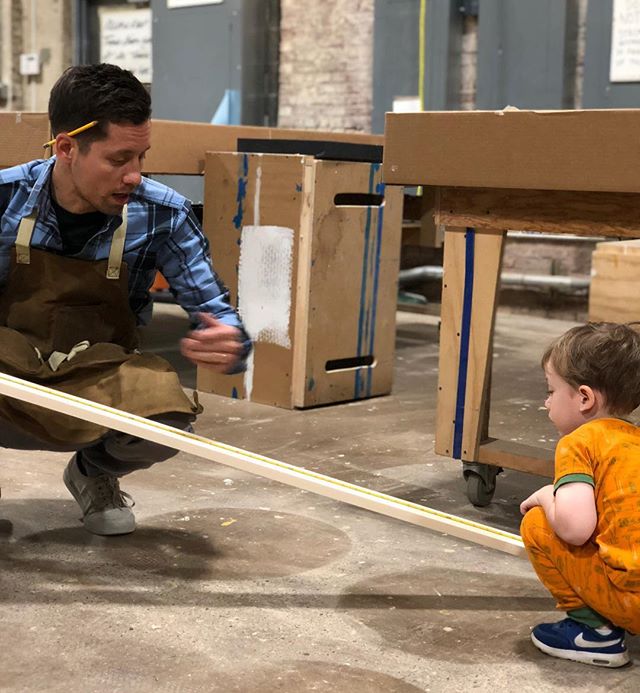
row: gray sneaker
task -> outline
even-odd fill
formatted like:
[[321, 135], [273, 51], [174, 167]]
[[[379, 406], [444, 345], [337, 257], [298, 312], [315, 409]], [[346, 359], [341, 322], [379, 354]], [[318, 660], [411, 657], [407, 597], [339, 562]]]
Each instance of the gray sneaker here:
[[87, 477], [81, 473], [77, 463], [77, 455], [73, 456], [65, 469], [63, 475], [63, 480], [67, 488], [82, 509], [84, 526], [87, 531], [99, 535], [114, 535], [127, 534], [133, 532], [135, 528], [135, 516], [131, 509], [134, 503], [130, 495], [120, 490], [118, 478], [105, 475], [94, 477]]

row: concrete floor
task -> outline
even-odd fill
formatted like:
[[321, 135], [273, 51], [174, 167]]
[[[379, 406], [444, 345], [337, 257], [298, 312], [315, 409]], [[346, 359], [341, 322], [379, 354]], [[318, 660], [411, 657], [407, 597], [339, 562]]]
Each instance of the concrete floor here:
[[[409, 693], [415, 691], [640, 691], [639, 662], [619, 670], [603, 670], [548, 658], [529, 643], [529, 628], [540, 621], [557, 619], [553, 604], [526, 561], [457, 540], [183, 454], [173, 460], [127, 478], [122, 486], [135, 496], [138, 528], [132, 536], [106, 539], [86, 534], [78, 521], [78, 510], [60, 480], [68, 454], [4, 451], [0, 468], [0, 691], [152, 691]], [[546, 481], [508, 469], [500, 478], [493, 504], [478, 510], [467, 502], [460, 464], [433, 454], [437, 360], [437, 321], [429, 316], [401, 312], [398, 325], [396, 382], [392, 396], [305, 411], [288, 411], [204, 394], [198, 432], [231, 444], [515, 532], [519, 523], [518, 501]], [[545, 386], [538, 364], [541, 349], [569, 323], [501, 313], [496, 332], [491, 435], [552, 447], [553, 431], [541, 407]], [[179, 356], [174, 345], [188, 327], [183, 313], [176, 306], [159, 305], [146, 344], [176, 363], [186, 386], [194, 385], [194, 372]], [[640, 637], [628, 641], [635, 660], [640, 659]]]

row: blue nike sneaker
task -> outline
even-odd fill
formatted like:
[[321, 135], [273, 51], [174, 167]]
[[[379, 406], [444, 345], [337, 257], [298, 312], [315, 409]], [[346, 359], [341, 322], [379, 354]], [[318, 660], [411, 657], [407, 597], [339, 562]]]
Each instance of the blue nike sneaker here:
[[558, 622], [541, 624], [532, 629], [531, 638], [535, 646], [543, 652], [552, 656], [598, 666], [615, 668], [623, 666], [629, 662], [629, 656], [624, 641], [625, 633], [623, 629], [615, 627], [604, 627], [595, 629], [569, 618], [565, 619]]

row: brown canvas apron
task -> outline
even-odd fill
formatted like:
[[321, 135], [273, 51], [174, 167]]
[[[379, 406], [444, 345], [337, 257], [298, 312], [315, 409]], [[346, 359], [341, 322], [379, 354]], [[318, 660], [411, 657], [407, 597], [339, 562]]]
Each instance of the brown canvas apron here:
[[[183, 391], [176, 373], [168, 362], [158, 356], [137, 352], [138, 338], [134, 316], [128, 303], [128, 268], [122, 259], [126, 229], [126, 206], [123, 211], [123, 222], [113, 235], [109, 260], [89, 261], [62, 256], [29, 247], [37, 210], [21, 221], [12, 257], [9, 278], [0, 296], [0, 371], [40, 384], [145, 417], [175, 412], [193, 414], [200, 413]], [[0, 417], [21, 431], [53, 445], [81, 445], [98, 440], [109, 430], [89, 422], [0, 395]]]

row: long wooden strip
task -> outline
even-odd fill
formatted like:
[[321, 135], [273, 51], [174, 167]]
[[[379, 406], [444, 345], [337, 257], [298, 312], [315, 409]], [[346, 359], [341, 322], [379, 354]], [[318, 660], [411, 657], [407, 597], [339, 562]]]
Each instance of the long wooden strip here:
[[5, 374], [0, 374], [0, 394], [50, 409], [133, 435], [191, 454], [340, 501], [397, 519], [405, 521], [518, 556], [524, 556], [524, 547], [520, 538], [516, 535], [355, 485], [192, 434], [112, 408], [54, 390]]
[[515, 442], [490, 438], [480, 443], [477, 459], [480, 463], [509, 468], [549, 477], [554, 477], [554, 454], [551, 450]]
[[437, 211], [436, 223], [455, 226], [470, 226], [477, 229], [504, 230], [514, 229], [538, 232], [574, 234], [588, 236], [602, 236], [636, 238], [640, 235], [640, 221], [638, 217], [638, 194], [622, 193], [485, 188], [440, 187], [440, 204]]

